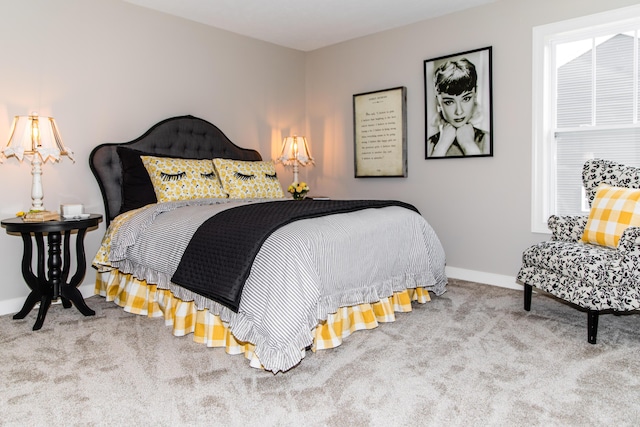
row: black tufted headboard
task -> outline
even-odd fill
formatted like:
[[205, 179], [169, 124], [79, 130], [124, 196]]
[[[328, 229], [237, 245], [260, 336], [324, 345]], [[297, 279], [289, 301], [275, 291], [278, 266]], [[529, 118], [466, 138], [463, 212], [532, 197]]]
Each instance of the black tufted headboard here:
[[203, 159], [224, 158], [242, 160], [261, 160], [260, 154], [254, 150], [240, 148], [228, 139], [220, 129], [205, 120], [192, 116], [180, 116], [163, 120], [153, 126], [141, 136], [132, 141], [123, 143], [110, 143], [99, 145], [92, 150], [89, 159], [90, 167], [99, 184], [105, 207], [105, 214], [107, 226], [120, 212], [122, 204], [122, 169], [119, 157], [116, 150], [118, 146], [125, 146], [145, 153], [186, 158]]

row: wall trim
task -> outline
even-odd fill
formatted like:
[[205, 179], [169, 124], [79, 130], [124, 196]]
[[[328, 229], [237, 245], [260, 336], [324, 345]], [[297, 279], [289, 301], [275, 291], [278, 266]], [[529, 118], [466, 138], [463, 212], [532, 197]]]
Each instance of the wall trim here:
[[[459, 268], [447, 266], [445, 270], [447, 277], [457, 279], [470, 281], [500, 287], [518, 290], [522, 290], [523, 286], [517, 283], [514, 276], [509, 276]], [[21, 297], [8, 300], [0, 301], [0, 315], [5, 315], [17, 313], [21, 309], [26, 297]], [[95, 283], [82, 284], [79, 289], [85, 299], [94, 295]]]
[[511, 276], [489, 273], [478, 271], [446, 266], [445, 271], [447, 277], [457, 279], [470, 281], [500, 287], [517, 290], [523, 290], [523, 286], [517, 283], [515, 276]]

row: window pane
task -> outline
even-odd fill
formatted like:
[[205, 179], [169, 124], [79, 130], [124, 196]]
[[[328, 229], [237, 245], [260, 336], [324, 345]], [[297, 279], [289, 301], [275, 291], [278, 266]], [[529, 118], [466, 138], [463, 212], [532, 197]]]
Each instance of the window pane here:
[[568, 132], [556, 133], [557, 147], [557, 169], [556, 178], [557, 182], [556, 203], [558, 215], [577, 215], [584, 214], [581, 209], [582, 187], [582, 168], [585, 161], [591, 158], [602, 158], [634, 166], [640, 167], [640, 129], [636, 128], [629, 129]]
[[592, 88], [593, 84], [592, 73], [592, 39], [574, 42], [558, 44], [555, 50], [556, 54], [557, 74], [557, 128], [576, 127], [592, 124]]
[[533, 194], [532, 231], [548, 233], [547, 220], [549, 215], [583, 215], [589, 213], [581, 183], [583, 163], [590, 158], [602, 158], [640, 167], [640, 4], [629, 7], [535, 27], [533, 33], [533, 102], [534, 148], [533, 165], [534, 169]]
[[596, 38], [596, 77], [595, 81], [596, 91], [596, 116], [595, 125], [633, 124], [633, 109], [634, 95], [632, 90], [634, 78], [634, 33], [625, 33], [607, 37]]

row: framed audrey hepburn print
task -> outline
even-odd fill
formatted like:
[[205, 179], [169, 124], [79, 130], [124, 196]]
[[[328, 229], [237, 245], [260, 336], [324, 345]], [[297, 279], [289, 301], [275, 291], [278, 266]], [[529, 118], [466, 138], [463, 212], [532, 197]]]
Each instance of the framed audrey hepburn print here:
[[425, 159], [473, 157], [488, 157], [493, 155], [492, 108], [492, 46], [426, 60], [424, 62], [426, 128]]

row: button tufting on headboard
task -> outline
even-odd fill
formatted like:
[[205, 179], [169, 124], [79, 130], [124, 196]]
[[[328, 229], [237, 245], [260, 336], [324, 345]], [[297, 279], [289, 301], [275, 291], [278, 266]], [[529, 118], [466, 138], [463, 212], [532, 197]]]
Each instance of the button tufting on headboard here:
[[242, 160], [263, 160], [256, 150], [242, 148], [234, 144], [218, 127], [203, 119], [188, 115], [166, 119], [154, 125], [141, 136], [129, 142], [100, 144], [93, 149], [89, 158], [90, 167], [100, 187], [105, 207], [105, 216], [107, 225], [120, 213], [122, 204], [122, 167], [116, 150], [117, 146], [125, 146], [145, 153], [196, 159], [223, 158]]

